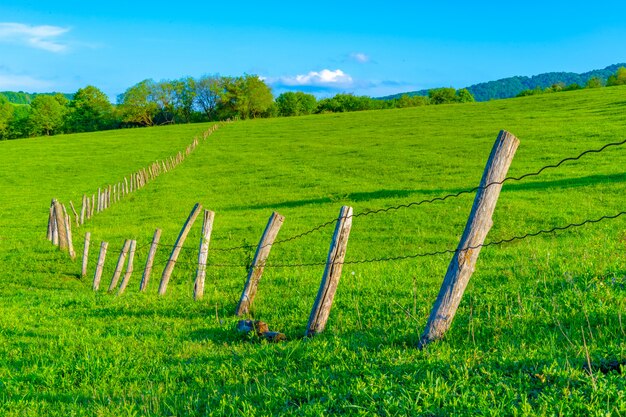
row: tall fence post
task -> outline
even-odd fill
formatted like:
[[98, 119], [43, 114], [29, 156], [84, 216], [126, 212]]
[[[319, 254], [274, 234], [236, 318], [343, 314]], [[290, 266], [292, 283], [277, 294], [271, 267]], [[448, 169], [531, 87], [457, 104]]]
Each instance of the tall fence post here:
[[175, 264], [188, 234], [191, 228], [202, 208], [201, 204], [196, 203], [184, 225], [176, 241], [169, 259], [163, 272], [158, 291], [159, 295], [164, 295], [167, 289], [168, 283], [174, 268]]
[[119, 256], [115, 271], [108, 289], [109, 292], [113, 291], [117, 284], [121, 275], [122, 270], [125, 263], [128, 252], [130, 247], [131, 241], [127, 239], [124, 244]]
[[324, 273], [316, 299], [309, 318], [305, 335], [310, 336], [322, 332], [328, 319], [338, 284], [340, 279], [344, 261], [350, 232], [352, 224], [352, 217], [353, 211], [352, 207], [346, 206], [342, 206], [340, 212], [331, 243]]
[[235, 313], [238, 317], [249, 313], [250, 307], [254, 300], [257, 290], [258, 285], [263, 273], [266, 261], [269, 256], [272, 246], [283, 223], [285, 217], [274, 211], [270, 217], [264, 232], [259, 243], [248, 274], [247, 280]]
[[215, 214], [213, 211], [205, 210], [204, 213], [202, 233], [198, 258], [198, 267], [196, 277], [194, 284], [194, 299], [197, 300], [203, 297], [206, 272], [206, 268], [210, 239], [212, 231]]
[[[72, 260], [76, 259], [76, 254], [74, 250], [72, 237], [71, 224], [71, 219], [69, 214], [65, 213], [65, 219], [66, 231], [68, 246], [68, 252]], [[65, 212], [65, 208], [64, 206], [64, 210]]]
[[161, 230], [157, 228], [155, 231], [150, 249], [148, 255], [142, 278], [140, 285], [140, 291], [142, 292], [146, 290], [150, 277], [152, 270], [153, 264], [161, 234]]
[[108, 242], [101, 242], [99, 255], [96, 268], [94, 275], [93, 288], [94, 291], [98, 291], [100, 283], [107, 252]]
[[118, 295], [123, 294], [127, 286], [133, 271], [134, 256], [136, 249], [136, 240], [131, 240], [129, 252], [127, 268], [123, 279], [121, 283], [118, 291]]
[[90, 243], [91, 233], [86, 231], [85, 236], [83, 253], [82, 264], [81, 277], [83, 277], [84, 278], [87, 274], [88, 260], [88, 256]]
[[505, 178], [520, 141], [513, 135], [503, 130], [499, 134], [493, 147], [487, 163], [463, 234], [456, 251], [450, 263], [437, 298], [434, 304], [425, 329], [419, 341], [419, 349], [423, 348], [430, 343], [443, 337], [450, 326], [468, 283], [474, 271], [475, 265], [485, 239], [493, 223], [492, 217], [502, 187], [501, 183]]

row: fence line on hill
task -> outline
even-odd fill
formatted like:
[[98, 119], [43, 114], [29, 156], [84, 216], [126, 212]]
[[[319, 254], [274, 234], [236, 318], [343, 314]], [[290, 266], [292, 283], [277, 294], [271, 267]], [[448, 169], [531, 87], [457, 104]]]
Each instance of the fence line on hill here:
[[[555, 164], [547, 165], [536, 171], [516, 177], [505, 177], [519, 141], [508, 132], [502, 131], [496, 141], [479, 186], [444, 196], [375, 210], [369, 210], [354, 214], [351, 207], [343, 207], [339, 217], [296, 235], [276, 241], [277, 229], [268, 240], [267, 234], [276, 215], [284, 220], [278, 213], [273, 214], [258, 245], [243, 245], [226, 248], [208, 248], [214, 215], [205, 210], [202, 238], [199, 247], [191, 248], [184, 245], [188, 233], [203, 206], [196, 204], [184, 225], [175, 244], [169, 245], [159, 243], [156, 232], [152, 243], [136, 247], [136, 242], [127, 240], [120, 254], [109, 290], [114, 291], [131, 247], [126, 273], [117, 294], [122, 294], [134, 270], [143, 273], [139, 291], [146, 291], [150, 272], [156, 266], [166, 265], [159, 287], [159, 294], [164, 295], [172, 272], [176, 265], [191, 265], [197, 268], [194, 290], [194, 300], [202, 297], [204, 282], [204, 272], [208, 268], [245, 268], [248, 272], [248, 278], [236, 312], [238, 316], [247, 316], [264, 268], [296, 268], [325, 266], [322, 282], [307, 328], [307, 335], [312, 335], [323, 330], [328, 317], [343, 265], [402, 261], [411, 259], [449, 254], [454, 255], [427, 327], [420, 341], [420, 348], [441, 337], [452, 319], [442, 324], [432, 324], [442, 293], [451, 289], [446, 289], [448, 275], [456, 270], [466, 275], [465, 279], [469, 281], [477, 255], [483, 247], [497, 246], [538, 236], [563, 231], [618, 218], [624, 215], [625, 211], [584, 220], [485, 243], [484, 239], [491, 226], [491, 213], [484, 214], [479, 207], [489, 197], [493, 212], [502, 184], [509, 181], [520, 181], [529, 177], [538, 176], [547, 169], [554, 169], [569, 161], [575, 161], [590, 153], [599, 153], [610, 147], [626, 144], [626, 140], [607, 144], [598, 149], [587, 150], [575, 157], [565, 158]], [[455, 198], [476, 191], [476, 197], [464, 236], [456, 249], [449, 249], [389, 257], [354, 260], [344, 259], [352, 219]], [[326, 262], [313, 262], [274, 264], [266, 262], [273, 245], [293, 241], [322, 229], [330, 224], [336, 224], [334, 235]], [[71, 222], [64, 206], [53, 200], [50, 211], [48, 238], [61, 247], [68, 247], [67, 236], [72, 233], [68, 228]], [[208, 263], [208, 252], [231, 252], [236, 250], [257, 248], [251, 264]], [[468, 241], [476, 243], [464, 244], [465, 235], [472, 232], [476, 226], [473, 222], [475, 212], [485, 216], [482, 237]], [[151, 246], [144, 270], [133, 269], [132, 260], [135, 252]], [[94, 277], [93, 289], [98, 290], [108, 243], [103, 242], [98, 264]], [[177, 256], [183, 251], [199, 251], [198, 262], [179, 261]], [[157, 248], [166, 248], [172, 251], [168, 261], [153, 263]], [[85, 239], [82, 276], [86, 275], [87, 252], [90, 239]], [[453, 317], [458, 304], [448, 308], [448, 316]], [[468, 262], [470, 273], [462, 271], [464, 262]], [[495, 165], [499, 170], [497, 174], [492, 174]], [[504, 157], [507, 162], [497, 162]], [[466, 260], [457, 263], [461, 257]], [[458, 298], [462, 297], [463, 287]]]

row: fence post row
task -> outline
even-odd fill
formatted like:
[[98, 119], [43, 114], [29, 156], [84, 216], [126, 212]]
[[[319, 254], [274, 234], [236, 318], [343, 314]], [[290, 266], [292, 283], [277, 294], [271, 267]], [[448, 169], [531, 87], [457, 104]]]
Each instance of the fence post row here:
[[317, 296], [309, 318], [305, 335], [310, 336], [322, 332], [324, 329], [329, 316], [335, 294], [341, 275], [351, 228], [353, 211], [352, 207], [346, 206], [342, 206], [331, 243], [325, 269]]
[[275, 212], [270, 217], [264, 232], [257, 248], [251, 267], [250, 267], [246, 283], [236, 310], [236, 315], [241, 316], [249, 313], [250, 307], [254, 300], [257, 290], [258, 285], [263, 273], [266, 261], [270, 253], [272, 245], [284, 221], [285, 217]]
[[[503, 130], [499, 134], [493, 147], [484, 171], [480, 184], [480, 188], [476, 195], [465, 229], [455, 253], [450, 263], [437, 298], [434, 304], [425, 329], [419, 341], [419, 349], [423, 348], [430, 343], [443, 337], [453, 319], [467, 285], [474, 271], [475, 265], [485, 239], [493, 224], [492, 217], [503, 184], [498, 184], [504, 180], [520, 141], [513, 135]], [[497, 183], [486, 188], [485, 185]]]
[[159, 295], [164, 295], [167, 289], [167, 286], [176, 262], [186, 238], [202, 207], [199, 203], [196, 203], [182, 228], [174, 246], [172, 252], [164, 270], [162, 276], [158, 291]]
[[206, 272], [206, 267], [208, 256], [208, 252], [215, 214], [213, 211], [205, 210], [204, 213], [202, 233], [198, 258], [198, 267], [194, 284], [194, 299], [197, 300], [203, 297]]

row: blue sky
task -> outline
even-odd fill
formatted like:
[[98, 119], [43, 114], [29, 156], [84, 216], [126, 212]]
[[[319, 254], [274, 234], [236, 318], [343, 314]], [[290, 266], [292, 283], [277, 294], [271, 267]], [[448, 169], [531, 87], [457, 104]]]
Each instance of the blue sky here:
[[321, 97], [341, 92], [375, 96], [442, 86], [460, 87], [515, 75], [530, 75], [551, 71], [583, 72], [626, 61], [626, 1], [591, 3], [533, 1], [519, 2], [397, 1], [275, 2], [226, 1], [174, 2], [131, 0], [102, 2], [18, 0], [0, 5], [0, 90], [73, 92], [87, 85], [96, 85], [113, 99], [131, 85], [148, 78], [158, 80], [217, 73], [223, 75], [258, 74], [271, 85], [275, 94], [288, 90], [310, 91]]

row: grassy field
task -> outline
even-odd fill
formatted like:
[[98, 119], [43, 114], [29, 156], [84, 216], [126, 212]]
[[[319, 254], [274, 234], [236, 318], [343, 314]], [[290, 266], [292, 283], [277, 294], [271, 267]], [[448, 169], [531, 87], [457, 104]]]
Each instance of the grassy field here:
[[[252, 250], [210, 251], [208, 263], [236, 265], [208, 268], [205, 298], [196, 303], [191, 298], [201, 224], [194, 226], [165, 296], [157, 296], [158, 281], [169, 250], [161, 247], [148, 293], [138, 293], [140, 274], [135, 273], [123, 297], [90, 290], [100, 240], [110, 242], [103, 283], [106, 289], [124, 238], [139, 240], [135, 269], [142, 270], [154, 228], [162, 228], [162, 245], [172, 245], [194, 202], [217, 212], [210, 248], [216, 249], [257, 243], [272, 210], [287, 217], [278, 239], [290, 237], [336, 217], [342, 204], [360, 212], [444, 195], [477, 186], [490, 150], [500, 129], [510, 130], [522, 141], [508, 174], [518, 176], [607, 143], [626, 139], [626, 87], [615, 87], [472, 104], [246, 121], [224, 125], [175, 169], [74, 230], [75, 247], [80, 251], [85, 230], [92, 233], [89, 278], [80, 280], [80, 260], [72, 261], [44, 239], [50, 198], [78, 202], [82, 196], [184, 148], [209, 125], [175, 126], [0, 142], [0, 414], [5, 416], [364, 415], [626, 415], [626, 217], [484, 249], [455, 319], [445, 339], [421, 351], [416, 348], [451, 255], [345, 266], [326, 332], [312, 339], [302, 338], [324, 267], [266, 268], [251, 315], [288, 335], [288, 342], [273, 344], [237, 334], [233, 314], [245, 280]], [[504, 185], [487, 242], [626, 211], [626, 145], [591, 154], [535, 177]], [[474, 198], [471, 194], [454, 199], [355, 219], [345, 261], [390, 257], [456, 248]], [[331, 225], [303, 238], [274, 246], [268, 264], [324, 262], [333, 230]]]

